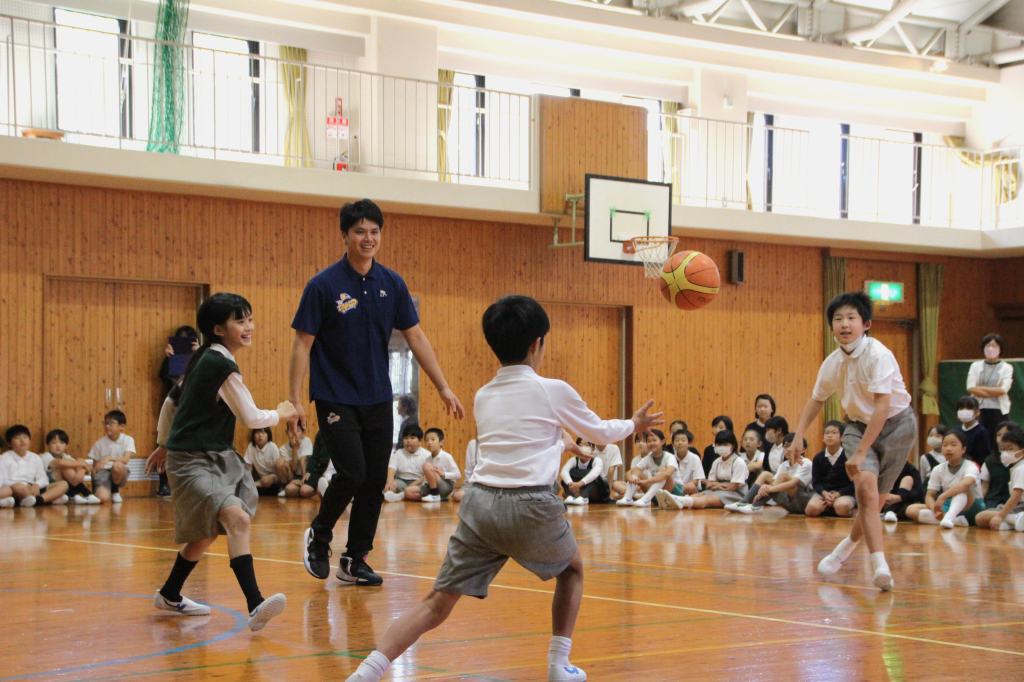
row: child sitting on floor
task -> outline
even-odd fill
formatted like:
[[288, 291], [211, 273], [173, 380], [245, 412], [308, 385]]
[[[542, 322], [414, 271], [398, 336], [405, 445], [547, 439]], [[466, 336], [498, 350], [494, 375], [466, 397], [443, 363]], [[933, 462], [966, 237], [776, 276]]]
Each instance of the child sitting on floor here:
[[[649, 452], [645, 434], [636, 434], [634, 437], [634, 443], [637, 453], [631, 460], [630, 467], [626, 471], [625, 477], [628, 478], [629, 472], [638, 468], [639, 463]], [[618, 500], [623, 499], [628, 485], [628, 481], [625, 480], [621, 481], [614, 481], [612, 484], [612, 499]], [[641, 478], [646, 477], [641, 471]], [[634, 494], [643, 495], [642, 491]]]
[[583, 443], [581, 438], [577, 438], [577, 444], [583, 454], [577, 455], [567, 460], [560, 473], [560, 479], [565, 498], [565, 504], [571, 506], [586, 506], [590, 501], [603, 502], [609, 499], [609, 485], [602, 475], [604, 471], [604, 463], [602, 459], [594, 455], [593, 445], [589, 443]]
[[92, 492], [103, 502], [121, 503], [122, 499], [118, 489], [127, 482], [129, 476], [128, 463], [136, 451], [135, 440], [124, 433], [126, 422], [126, 416], [121, 410], [111, 410], [104, 417], [105, 436], [94, 443], [87, 458], [93, 459], [92, 474]]
[[919, 462], [919, 469], [922, 480], [927, 482], [929, 480], [931, 471], [941, 463], [945, 461], [945, 457], [942, 453], [942, 442], [949, 430], [944, 424], [937, 424], [929, 430], [927, 437], [927, 443], [931, 450], [920, 457]]
[[[665, 441], [664, 435], [659, 429], [652, 429], [647, 437], [648, 453], [627, 475], [627, 486], [623, 498], [617, 501], [617, 506], [628, 506], [649, 507], [658, 492], [668, 485], [674, 494], [683, 495], [683, 486], [679, 478], [678, 461], [675, 455], [664, 451]], [[633, 496], [638, 491], [643, 492], [643, 496], [633, 502]]]
[[425, 502], [436, 502], [449, 499], [453, 492], [456, 482], [462, 475], [451, 454], [443, 450], [444, 434], [440, 428], [430, 428], [425, 432], [424, 443], [431, 457], [423, 464], [422, 469], [424, 480], [417, 489], [408, 491], [407, 499]]
[[40, 456], [30, 451], [31, 437], [29, 429], [22, 425], [14, 425], [7, 430], [5, 438], [11, 449], [3, 454], [2, 458], [6, 460], [7, 468], [6, 476], [14, 498], [22, 508], [45, 504], [67, 504], [69, 499], [67, 495], [68, 485], [65, 481], [50, 483]]
[[287, 432], [288, 442], [280, 447], [280, 456], [291, 464], [292, 475], [290, 481], [281, 481], [285, 485], [284, 496], [299, 496], [302, 482], [306, 477], [307, 462], [313, 451], [313, 442], [306, 434], [304, 423], [300, 420], [296, 425], [294, 433], [290, 428]]
[[726, 510], [745, 514], [760, 514], [770, 498], [789, 513], [804, 514], [813, 495], [811, 484], [812, 470], [812, 462], [803, 456], [802, 451], [792, 447], [795, 438], [795, 434], [786, 434], [782, 443], [786, 457], [774, 475], [768, 472], [761, 472], [754, 486], [750, 488], [741, 502], [726, 505]]
[[704, 483], [705, 492], [693, 495], [681, 496], [675, 495], [663, 496], [666, 507], [679, 509], [690, 508], [696, 509], [715, 508], [720, 509], [729, 504], [740, 501], [747, 490], [746, 483], [748, 472], [743, 460], [738, 454], [738, 443], [734, 434], [726, 430], [718, 433], [715, 438], [716, 453], [720, 457], [712, 464], [712, 469]]
[[883, 521], [887, 523], [895, 523], [899, 521], [908, 519], [906, 511], [911, 505], [922, 503], [925, 498], [925, 485], [917, 469], [908, 461], [905, 465], [893, 488], [885, 499], [883, 509]]
[[989, 454], [981, 466], [980, 473], [980, 482], [986, 510], [1000, 509], [1008, 500], [1012, 491], [1010, 487], [1010, 473], [1007, 467], [1002, 464], [1001, 457], [1002, 446], [1001, 439], [1010, 429], [1019, 429], [1018, 425], [1011, 421], [1005, 421], [998, 426], [996, 432], [996, 450]]
[[419, 486], [424, 482], [423, 467], [431, 458], [430, 452], [420, 446], [424, 431], [417, 425], [413, 424], [404, 428], [402, 435], [403, 447], [394, 452], [389, 463], [387, 484], [383, 495], [388, 502], [397, 502], [405, 500], [419, 500]]
[[259, 496], [272, 496], [285, 493], [284, 488], [292, 479], [290, 462], [281, 457], [279, 448], [273, 441], [273, 434], [271, 428], [265, 427], [252, 430], [250, 443], [243, 458], [245, 463], [249, 466]]
[[1019, 429], [1010, 429], [1003, 434], [999, 442], [1001, 463], [1009, 469], [1010, 479], [1007, 485], [1010, 495], [1006, 502], [995, 509], [989, 509], [978, 514], [976, 520], [978, 527], [996, 530], [1013, 530], [1024, 532], [1024, 480], [1024, 445], [1024, 432]]
[[837, 516], [847, 518], [852, 516], [857, 507], [854, 484], [849, 477], [846, 470], [847, 455], [842, 446], [842, 438], [845, 431], [845, 424], [835, 419], [826, 423], [823, 433], [824, 449], [814, 457], [812, 468], [812, 484], [814, 495], [806, 509], [806, 515], [811, 517], [824, 516]]
[[979, 483], [980, 472], [977, 464], [966, 458], [968, 439], [962, 431], [956, 429], [948, 433], [943, 441], [943, 450], [946, 460], [931, 472], [924, 504], [911, 505], [907, 510], [907, 517], [923, 524], [940, 525], [945, 528], [952, 528], [956, 525], [965, 526], [974, 525], [977, 514], [985, 510]]
[[66, 452], [69, 442], [69, 435], [61, 429], [53, 429], [46, 435], [47, 452], [40, 456], [46, 469], [50, 482], [65, 481], [69, 487], [68, 493], [70, 503], [77, 504], [99, 504], [100, 500], [83, 484], [90, 467], [85, 459], [76, 459]]

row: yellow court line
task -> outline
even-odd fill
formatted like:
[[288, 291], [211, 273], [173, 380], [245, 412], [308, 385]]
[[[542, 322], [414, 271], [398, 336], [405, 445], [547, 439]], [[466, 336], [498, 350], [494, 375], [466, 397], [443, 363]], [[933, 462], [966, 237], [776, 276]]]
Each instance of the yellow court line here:
[[[851, 634], [888, 638], [995, 653], [1024, 657], [1024, 652], [1013, 651], [981, 646], [916, 637], [905, 634], [872, 631], [855, 628], [814, 623], [808, 623], [775, 617], [666, 604], [584, 594], [584, 599], [682, 611], [735, 618], [739, 618], [847, 633]], [[84, 540], [57, 538], [58, 541], [62, 541], [164, 551], [179, 551], [174, 548], [163, 548]], [[491, 587], [538, 594], [553, 595], [553, 591], [508, 585], [492, 584]], [[385, 575], [435, 581], [436, 577], [381, 571]], [[255, 560], [296, 565], [302, 565], [299, 561], [254, 557]], [[226, 554], [206, 552], [210, 556], [228, 557]], [[46, 536], [31, 536], [37, 539], [46, 539]], [[946, 629], [956, 629], [955, 625]], [[988, 627], [983, 624], [976, 627]]]

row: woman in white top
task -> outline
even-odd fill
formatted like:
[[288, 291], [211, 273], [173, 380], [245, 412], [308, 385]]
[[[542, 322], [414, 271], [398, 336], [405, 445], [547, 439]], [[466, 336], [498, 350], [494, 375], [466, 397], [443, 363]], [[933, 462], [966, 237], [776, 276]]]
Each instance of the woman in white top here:
[[966, 386], [968, 392], [980, 401], [980, 421], [992, 438], [991, 448], [996, 449], [995, 435], [999, 425], [1008, 418], [1011, 402], [1008, 394], [1012, 385], [1013, 375], [1013, 367], [1001, 359], [1004, 344], [1003, 339], [999, 334], [991, 333], [985, 336], [982, 342], [982, 349], [986, 359], [971, 363]]

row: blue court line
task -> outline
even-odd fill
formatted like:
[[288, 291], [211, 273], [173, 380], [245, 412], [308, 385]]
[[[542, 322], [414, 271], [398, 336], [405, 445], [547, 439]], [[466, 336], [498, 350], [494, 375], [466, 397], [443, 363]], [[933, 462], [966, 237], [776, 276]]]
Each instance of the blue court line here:
[[[19, 675], [10, 677], [0, 678], [0, 682], [5, 682], [51, 675], [63, 675], [69, 673], [127, 663], [179, 653], [211, 644], [233, 637], [248, 627], [248, 617], [237, 611], [213, 604], [204, 604], [214, 609], [220, 611], [231, 616], [235, 619], [235, 624], [230, 630], [215, 637], [188, 645], [168, 650], [122, 659], [42, 672]], [[13, 593], [52, 593], [125, 597], [152, 599], [151, 595], [86, 591], [60, 590], [36, 590], [0, 589], [0, 592]]]

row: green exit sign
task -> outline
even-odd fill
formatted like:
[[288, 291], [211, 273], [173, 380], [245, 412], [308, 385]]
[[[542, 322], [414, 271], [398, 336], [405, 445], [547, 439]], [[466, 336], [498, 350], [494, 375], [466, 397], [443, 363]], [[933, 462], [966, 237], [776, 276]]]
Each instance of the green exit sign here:
[[865, 289], [872, 300], [884, 303], [902, 303], [904, 300], [904, 287], [903, 283], [895, 282], [865, 281]]

